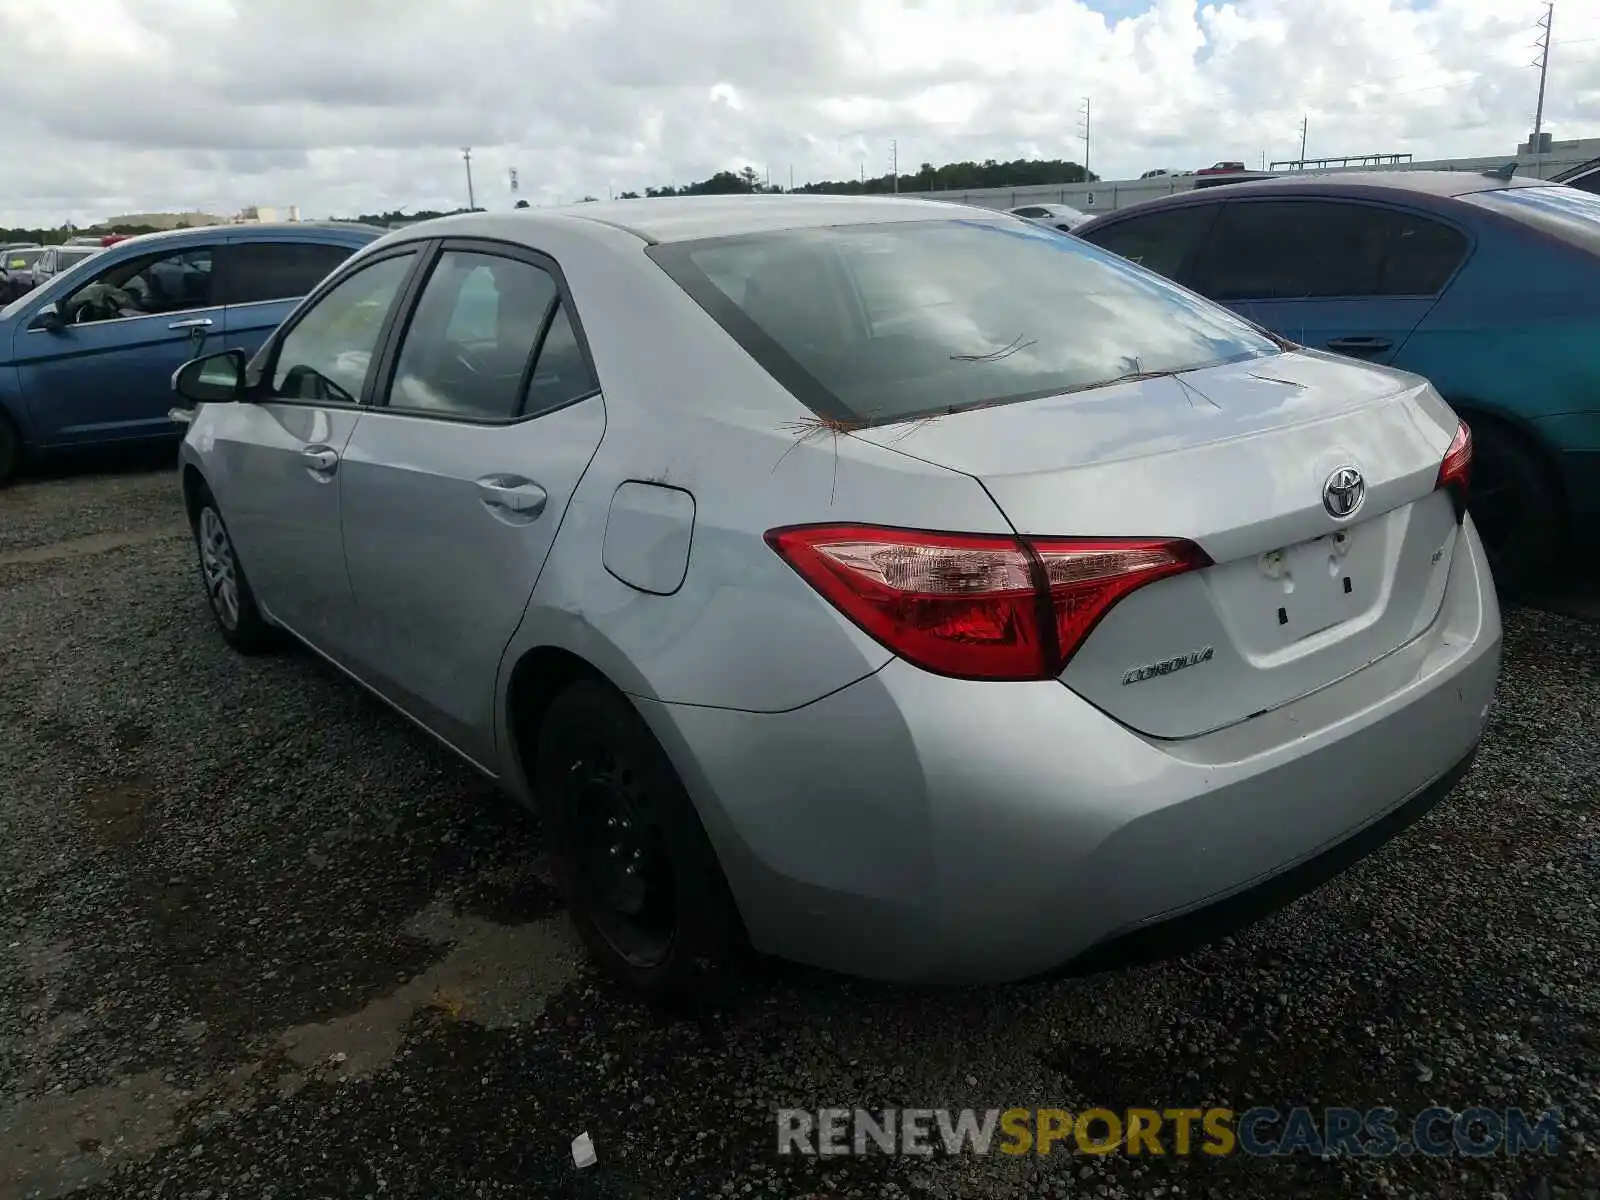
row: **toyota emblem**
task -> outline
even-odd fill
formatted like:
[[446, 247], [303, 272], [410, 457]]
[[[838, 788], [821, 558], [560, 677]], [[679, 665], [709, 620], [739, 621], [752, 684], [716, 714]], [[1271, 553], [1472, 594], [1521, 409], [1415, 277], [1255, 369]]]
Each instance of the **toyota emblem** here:
[[1342, 466], [1331, 473], [1323, 486], [1322, 497], [1325, 509], [1333, 517], [1340, 520], [1350, 518], [1361, 506], [1365, 497], [1365, 482], [1360, 472], [1352, 466]]

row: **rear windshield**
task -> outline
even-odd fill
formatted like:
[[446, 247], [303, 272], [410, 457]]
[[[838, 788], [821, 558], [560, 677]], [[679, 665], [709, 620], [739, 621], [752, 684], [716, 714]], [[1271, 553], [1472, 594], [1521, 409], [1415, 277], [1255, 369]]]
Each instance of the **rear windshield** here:
[[57, 257], [58, 269], [64, 269], [91, 256], [96, 252], [96, 248], [83, 248], [81, 249], [66, 249], [59, 251]]
[[32, 265], [42, 253], [42, 249], [11, 250], [0, 256], [0, 266], [10, 270], [26, 269]]
[[981, 218], [858, 225], [665, 244], [648, 252], [756, 361], [820, 416], [871, 425], [1091, 388], [1135, 375], [1176, 372], [1279, 353], [1277, 344], [1234, 315], [1096, 246], [1012, 219]]
[[1510, 217], [1519, 222], [1545, 231], [1581, 247], [1600, 253], [1600, 196], [1564, 185], [1550, 185], [1500, 189], [1469, 194], [1462, 198], [1468, 202]]

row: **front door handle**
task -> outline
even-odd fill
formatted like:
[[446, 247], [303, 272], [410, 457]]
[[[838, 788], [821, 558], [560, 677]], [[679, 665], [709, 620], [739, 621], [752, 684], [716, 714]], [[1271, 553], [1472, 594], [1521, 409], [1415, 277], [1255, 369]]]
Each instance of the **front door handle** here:
[[305, 465], [309, 471], [320, 476], [330, 475], [336, 468], [339, 462], [339, 453], [328, 446], [315, 445], [305, 447], [301, 452]]
[[171, 323], [168, 327], [171, 331], [198, 330], [207, 329], [213, 326], [213, 320], [209, 318], [192, 318]]
[[1326, 344], [1328, 349], [1344, 353], [1375, 353], [1385, 351], [1391, 348], [1393, 344], [1392, 339], [1376, 336], [1349, 336], [1331, 339]]
[[542, 514], [548, 501], [548, 493], [537, 483], [519, 476], [502, 474], [483, 477], [475, 481], [481, 501], [497, 516], [512, 519], [516, 523], [529, 523]]

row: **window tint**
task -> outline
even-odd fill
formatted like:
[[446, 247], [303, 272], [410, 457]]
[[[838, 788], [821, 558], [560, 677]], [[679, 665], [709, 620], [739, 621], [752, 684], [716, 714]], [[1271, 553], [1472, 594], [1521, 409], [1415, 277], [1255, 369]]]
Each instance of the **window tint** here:
[[524, 261], [470, 252], [448, 251], [441, 256], [430, 277], [403, 341], [389, 401], [391, 407], [485, 419], [510, 419], [519, 413], [528, 365], [558, 290], [550, 274]]
[[320, 297], [284, 337], [275, 356], [271, 393], [282, 398], [335, 403], [356, 403], [361, 397], [385, 320], [416, 257], [408, 252], [361, 267]]
[[[70, 323], [86, 323], [104, 320], [175, 313], [208, 307], [213, 303], [213, 248], [201, 246], [120, 261], [96, 273], [61, 303], [62, 316]], [[67, 269], [66, 251], [55, 251], [57, 271]], [[92, 257], [91, 251], [81, 257]]]
[[597, 384], [578, 341], [565, 304], [560, 303], [555, 313], [540, 349], [534, 372], [531, 378], [525, 412], [531, 414], [548, 411], [597, 390]]
[[1238, 201], [1224, 205], [1195, 275], [1195, 287], [1218, 300], [1378, 296], [1382, 295], [1431, 295], [1443, 287], [1467, 250], [1465, 237], [1448, 226], [1405, 212], [1373, 206], [1321, 200]]
[[242, 304], [299, 298], [308, 294], [354, 252], [350, 247], [326, 244], [286, 242], [245, 242], [232, 245], [227, 249], [226, 292], [223, 303]]
[[1505, 215], [1520, 223], [1545, 231], [1573, 244], [1600, 252], [1600, 195], [1564, 185], [1550, 185], [1492, 190], [1469, 195], [1463, 198], [1473, 204]]
[[1039, 207], [1024, 207], [1013, 210], [1014, 214], [1020, 216], [1028, 218], [1041, 218], [1049, 215], [1048, 211]]
[[769, 372], [818, 414], [876, 423], [1093, 387], [1136, 373], [1177, 371], [1278, 353], [1276, 344], [1231, 314], [1078, 239], [1008, 220], [962, 218], [827, 228], [663, 244], [646, 251]]
[[1600, 194], [1600, 171], [1596, 171], [1571, 181], [1569, 186], [1590, 194]]
[[1120, 220], [1104, 228], [1091, 225], [1081, 231], [1080, 236], [1150, 270], [1184, 282], [1182, 269], [1191, 252], [1196, 248], [1216, 214], [1216, 205], [1192, 205]]

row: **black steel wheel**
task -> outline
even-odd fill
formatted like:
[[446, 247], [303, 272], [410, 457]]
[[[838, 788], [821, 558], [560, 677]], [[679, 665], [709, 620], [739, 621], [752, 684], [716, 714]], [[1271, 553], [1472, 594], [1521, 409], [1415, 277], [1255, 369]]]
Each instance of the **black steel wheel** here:
[[570, 685], [552, 700], [544, 715], [538, 739], [535, 790], [545, 820], [558, 881], [578, 929], [597, 964], [613, 978], [651, 998], [680, 1000], [707, 993], [729, 962], [737, 926], [732, 899], [698, 816], [663, 749], [627, 698], [602, 681], [585, 679]]

